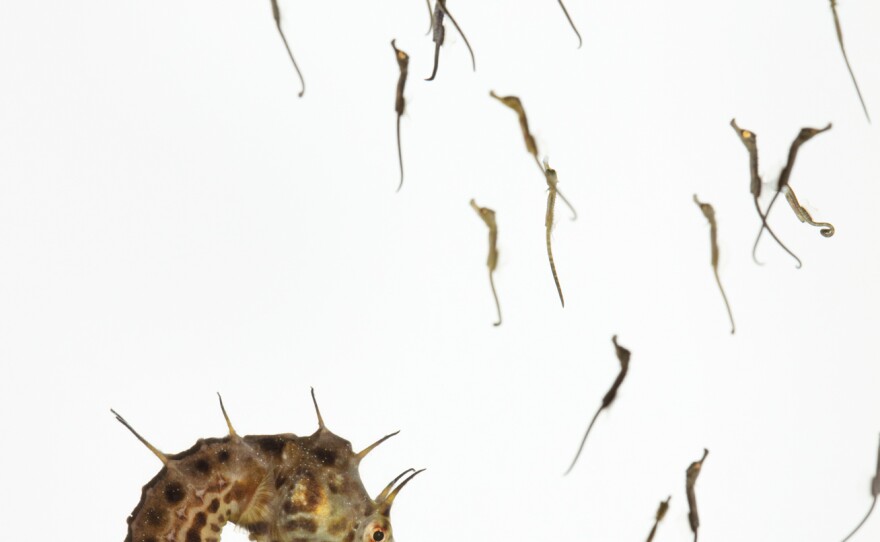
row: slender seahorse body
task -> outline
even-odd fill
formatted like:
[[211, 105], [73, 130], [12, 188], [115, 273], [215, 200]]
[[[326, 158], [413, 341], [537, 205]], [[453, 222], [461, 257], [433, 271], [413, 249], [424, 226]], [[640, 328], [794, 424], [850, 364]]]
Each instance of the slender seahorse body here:
[[[222, 438], [200, 439], [190, 450], [167, 456], [141, 438], [120, 416], [116, 416], [164, 462], [164, 468], [143, 488], [141, 500], [128, 519], [129, 529], [126, 542], [218, 542], [225, 523], [230, 522], [248, 531], [251, 540], [259, 542], [394, 542], [389, 517], [392, 504], [400, 489], [418, 472], [409, 469], [396, 478], [374, 499], [369, 496], [359, 477], [358, 464], [373, 448], [394, 434], [385, 437], [358, 453], [353, 452], [350, 442], [330, 432], [325, 426], [318, 410], [319, 429], [313, 435], [302, 437], [291, 434], [238, 436], [229, 422], [229, 435]], [[409, 472], [408, 477], [395, 488], [394, 484]]]

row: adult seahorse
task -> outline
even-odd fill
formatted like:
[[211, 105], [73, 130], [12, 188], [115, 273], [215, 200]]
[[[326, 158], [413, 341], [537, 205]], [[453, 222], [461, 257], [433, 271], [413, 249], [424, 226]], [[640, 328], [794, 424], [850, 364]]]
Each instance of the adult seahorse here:
[[[409, 468], [398, 476], [374, 499], [369, 496], [359, 476], [358, 467], [361, 459], [395, 432], [354, 454], [350, 442], [330, 432], [324, 424], [316, 403], [319, 427], [313, 435], [302, 437], [291, 434], [238, 436], [230, 422], [221, 400], [221, 407], [229, 428], [229, 435], [222, 438], [201, 439], [189, 450], [176, 454], [166, 455], [146, 441], [117, 413], [117, 419], [162, 460], [164, 467], [143, 489], [141, 500], [128, 519], [129, 528], [126, 542], [219, 542], [223, 527], [229, 522], [248, 530], [251, 540], [259, 542], [394, 542], [389, 515], [392, 505], [400, 490], [419, 472]], [[408, 473], [408, 478], [395, 487], [396, 483]]]

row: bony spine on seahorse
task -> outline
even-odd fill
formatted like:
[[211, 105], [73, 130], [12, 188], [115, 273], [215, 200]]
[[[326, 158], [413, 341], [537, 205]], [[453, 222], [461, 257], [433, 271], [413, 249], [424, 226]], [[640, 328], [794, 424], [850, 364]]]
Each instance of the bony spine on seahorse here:
[[408, 469], [399, 475], [374, 499], [369, 496], [359, 476], [358, 465], [375, 447], [398, 432], [388, 434], [356, 454], [349, 442], [326, 429], [312, 391], [319, 427], [313, 435], [302, 437], [291, 434], [238, 436], [220, 399], [221, 408], [229, 430], [227, 437], [201, 439], [189, 450], [176, 454], [165, 454], [142, 437], [120, 416], [113, 411], [119, 421], [124, 425], [163, 462], [163, 469], [143, 488], [141, 500], [128, 519], [129, 528], [126, 542], [219, 542], [223, 527], [229, 522], [248, 530], [250, 539], [259, 542], [394, 542], [390, 513], [392, 504], [402, 488], [422, 470]]

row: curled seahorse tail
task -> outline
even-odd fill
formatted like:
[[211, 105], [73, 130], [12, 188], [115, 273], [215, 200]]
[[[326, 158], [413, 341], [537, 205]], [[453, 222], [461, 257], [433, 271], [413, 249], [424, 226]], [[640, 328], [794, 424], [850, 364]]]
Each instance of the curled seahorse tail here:
[[303, 97], [305, 90], [305, 85], [304, 78], [300, 69], [295, 59], [282, 28], [281, 29], [280, 19], [276, 19], [276, 25], [279, 33], [282, 39], [290, 59], [300, 80], [301, 86], [301, 90], [298, 94], [298, 97]]
[[583, 42], [581, 35], [575, 25], [569, 13], [562, 0], [558, 0], [558, 2], [573, 31], [574, 31], [577, 37], [578, 41], [578, 46], [579, 50], [582, 46]]
[[434, 58], [434, 62], [432, 72], [429, 78], [425, 79], [425, 81], [433, 81], [437, 73], [439, 60], [439, 54], [441, 45], [438, 42], [435, 46]]

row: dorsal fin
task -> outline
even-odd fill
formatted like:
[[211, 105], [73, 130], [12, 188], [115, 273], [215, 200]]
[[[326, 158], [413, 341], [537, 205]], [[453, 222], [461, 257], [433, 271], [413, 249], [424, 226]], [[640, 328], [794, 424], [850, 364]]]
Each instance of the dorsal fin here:
[[316, 400], [314, 387], [311, 387], [311, 395], [317, 416], [319, 425], [319, 430], [327, 430], [323, 420], [318, 404]]
[[217, 394], [220, 404], [221, 410], [227, 424], [230, 436], [234, 437], [238, 437], [238, 435], [234, 429], [226, 410], [223, 401], [222, 397], [218, 391]]
[[139, 440], [151, 451], [166, 465], [168, 464], [168, 457], [157, 448], [150, 443], [137, 432], [133, 428], [122, 416], [118, 414], [115, 410], [111, 409], [111, 411], [115, 416], [117, 420], [121, 423]]
[[268, 526], [269, 530], [273, 530], [274, 526], [267, 523], [267, 518], [271, 517], [272, 513], [272, 508], [271, 504], [276, 492], [274, 488], [274, 483], [275, 477], [271, 475], [272, 471], [267, 471], [267, 474], [254, 489], [247, 504], [241, 512], [241, 515], [235, 523], [247, 529], [249, 526], [253, 529], [255, 525]]
[[400, 431], [398, 430], [383, 437], [356, 454], [357, 460], [359, 462], [375, 448], [386, 440], [398, 434]]

